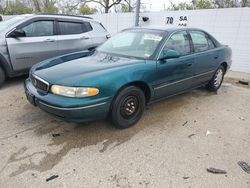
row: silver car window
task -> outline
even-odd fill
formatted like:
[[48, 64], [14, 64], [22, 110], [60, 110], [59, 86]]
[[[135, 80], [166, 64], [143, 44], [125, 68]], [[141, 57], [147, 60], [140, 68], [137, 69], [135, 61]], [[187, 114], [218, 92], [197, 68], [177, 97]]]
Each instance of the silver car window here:
[[22, 29], [25, 33], [26, 37], [33, 37], [48, 36], [52, 36], [54, 34], [53, 29], [53, 21], [38, 21], [34, 22], [22, 28]]

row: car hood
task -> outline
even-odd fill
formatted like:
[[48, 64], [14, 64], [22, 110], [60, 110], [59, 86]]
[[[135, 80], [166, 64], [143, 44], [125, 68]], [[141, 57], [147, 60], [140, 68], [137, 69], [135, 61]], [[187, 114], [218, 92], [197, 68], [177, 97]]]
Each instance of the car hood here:
[[33, 69], [32, 72], [34, 74], [45, 80], [51, 84], [72, 85], [80, 85], [79, 83], [85, 80], [95, 78], [105, 73], [109, 73], [113, 71], [118, 71], [118, 70], [128, 66], [132, 66], [139, 63], [145, 63], [145, 61], [137, 59], [131, 58], [120, 57], [108, 54], [96, 52], [93, 55], [86, 57], [75, 59], [68, 61], [63, 61], [59, 57], [58, 59], [54, 59], [50, 61], [42, 63], [38, 66]]

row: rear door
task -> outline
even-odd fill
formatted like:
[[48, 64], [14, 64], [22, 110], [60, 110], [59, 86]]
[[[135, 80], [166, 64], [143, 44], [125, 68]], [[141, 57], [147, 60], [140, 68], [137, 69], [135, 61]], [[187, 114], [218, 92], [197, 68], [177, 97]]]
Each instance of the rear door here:
[[91, 36], [89, 32], [90, 32], [85, 23], [81, 20], [62, 19], [58, 19], [57, 21], [58, 35], [58, 50], [60, 55], [61, 55], [73, 52], [90, 49], [93, 46]]
[[100, 45], [105, 42], [109, 37], [110, 39], [110, 35], [101, 23], [96, 22], [92, 21], [93, 22], [90, 22], [92, 29], [92, 31], [90, 33], [93, 43], [94, 46], [96, 47]]
[[55, 34], [55, 24], [53, 18], [48, 18], [44, 19], [42, 18], [31, 20], [17, 27], [16, 29], [21, 30], [25, 32], [25, 37], [13, 38], [7, 37], [6, 39], [12, 65], [14, 70], [17, 71], [28, 69], [33, 65], [39, 62], [57, 55], [57, 37]]
[[194, 63], [195, 75], [193, 81], [193, 87], [198, 86], [209, 81], [212, 77], [217, 67], [219, 58], [219, 54], [212, 39], [205, 33], [201, 31], [197, 30], [192, 30], [194, 31], [189, 31], [192, 41], [193, 48], [195, 57], [195, 65]]
[[186, 31], [180, 31], [173, 34], [167, 41], [163, 48], [161, 53], [167, 52], [169, 50], [174, 50], [180, 52], [182, 55], [178, 58], [163, 60], [157, 62], [157, 82], [154, 87], [155, 95], [155, 99], [157, 99], [177, 94], [190, 88], [192, 83], [192, 77], [194, 74], [193, 66], [194, 62], [194, 56], [191, 52], [190, 41], [189, 37]]

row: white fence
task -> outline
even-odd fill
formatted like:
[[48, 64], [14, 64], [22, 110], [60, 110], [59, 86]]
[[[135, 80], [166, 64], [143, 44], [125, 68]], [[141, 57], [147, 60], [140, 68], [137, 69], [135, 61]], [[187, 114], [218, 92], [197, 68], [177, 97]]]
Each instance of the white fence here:
[[[192, 27], [204, 29], [210, 33], [222, 43], [227, 44], [232, 48], [233, 52], [233, 62], [231, 70], [250, 73], [250, 8], [232, 8], [228, 9], [217, 9], [199, 10], [177, 11], [167, 11], [157, 12], [141, 13], [140, 18], [140, 25], [167, 25], [170, 27], [182, 27], [178, 25], [187, 23], [187, 27]], [[103, 24], [112, 35], [118, 32], [123, 29], [134, 26], [134, 13], [120, 13], [114, 14], [110, 14], [101, 14], [93, 15], [92, 17], [97, 20], [101, 21]], [[141, 18], [145, 16], [149, 18], [148, 22], [143, 22]], [[180, 17], [183, 20], [183, 21], [180, 21]], [[174, 22], [171, 25], [171, 20]], [[187, 21], [184, 21], [186, 17]]]
[[[178, 24], [187, 24], [187, 27], [194, 27], [203, 29], [209, 32], [223, 44], [228, 44], [232, 48], [233, 52], [233, 64], [230, 70], [250, 73], [250, 8], [232, 8], [228, 9], [215, 9], [199, 10], [177, 11], [164, 11], [158, 12], [140, 13], [140, 25], [167, 25], [170, 27], [184, 27]], [[134, 13], [112, 13], [108, 14], [100, 14], [92, 15], [93, 18], [102, 22], [103, 24], [112, 35], [124, 29], [129, 27], [133, 27], [135, 18]], [[146, 22], [142, 21], [142, 17], [147, 17], [150, 19]], [[183, 21], [179, 21], [181, 17]]]

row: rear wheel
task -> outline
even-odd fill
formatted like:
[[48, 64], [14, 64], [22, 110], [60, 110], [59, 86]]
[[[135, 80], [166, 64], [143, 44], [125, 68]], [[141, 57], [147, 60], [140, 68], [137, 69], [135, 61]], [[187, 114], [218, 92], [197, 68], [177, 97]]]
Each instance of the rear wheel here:
[[111, 117], [112, 121], [116, 127], [122, 129], [131, 127], [133, 125], [138, 122], [142, 115], [145, 107], [145, 96], [142, 90], [137, 87], [133, 86], [129, 86], [121, 91], [114, 100], [112, 106], [111, 113]]
[[6, 77], [5, 71], [4, 71], [2, 67], [0, 67], [0, 87], [4, 84]]
[[223, 81], [225, 72], [225, 68], [221, 65], [217, 70], [214, 75], [213, 77], [210, 81], [207, 86], [208, 90], [213, 91], [217, 91], [220, 87]]

